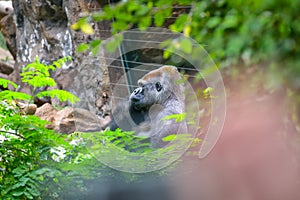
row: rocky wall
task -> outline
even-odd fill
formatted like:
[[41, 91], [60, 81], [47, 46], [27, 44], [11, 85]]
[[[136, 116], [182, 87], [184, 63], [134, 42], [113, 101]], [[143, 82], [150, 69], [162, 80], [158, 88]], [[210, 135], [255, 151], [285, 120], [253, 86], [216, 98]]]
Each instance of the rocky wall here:
[[[101, 9], [99, 4], [95, 1], [73, 0], [13, 0], [12, 3], [14, 9], [14, 13], [6, 23], [13, 21], [15, 26], [14, 37], [10, 39], [10, 43], [15, 44], [15, 48], [9, 48], [15, 58], [14, 72], [10, 76], [12, 80], [20, 83], [19, 73], [24, 66], [33, 61], [36, 56], [44, 63], [49, 64], [58, 59], [65, 56], [71, 56], [73, 61], [65, 65], [54, 73], [52, 73], [58, 84], [56, 88], [66, 90], [72, 93], [81, 99], [81, 102], [76, 105], [76, 107], [84, 108], [89, 110], [103, 118], [109, 115], [110, 111], [109, 99], [110, 93], [109, 78], [105, 60], [93, 56], [90, 52], [78, 53], [76, 50], [79, 44], [88, 42], [96, 38], [101, 38], [100, 30], [110, 27], [103, 27], [99, 28], [102, 24], [92, 24], [95, 31], [95, 35], [88, 35], [72, 30], [70, 26], [86, 13], [92, 10], [96, 10]], [[49, 103], [59, 104], [56, 100], [44, 99], [35, 103], [42, 105], [45, 102], [53, 101]], [[20, 86], [19, 91], [30, 92], [30, 89], [25, 85]], [[60, 104], [61, 107], [67, 104]]]

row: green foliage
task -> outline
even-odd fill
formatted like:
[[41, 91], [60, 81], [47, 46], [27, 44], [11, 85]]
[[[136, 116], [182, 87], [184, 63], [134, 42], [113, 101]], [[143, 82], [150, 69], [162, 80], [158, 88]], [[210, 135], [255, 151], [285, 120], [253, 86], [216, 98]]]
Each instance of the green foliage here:
[[[62, 170], [56, 163], [54, 149], [62, 148], [67, 152], [72, 152], [73, 148], [66, 140], [66, 135], [62, 135], [46, 128], [47, 121], [42, 120], [36, 116], [24, 115], [19, 111], [14, 100], [21, 100], [30, 101], [34, 97], [27, 94], [19, 92], [5, 90], [0, 92], [0, 161], [0, 199], [35, 199], [38, 197], [44, 199], [58, 199], [56, 198], [62, 187], [59, 183], [59, 178], [62, 177]], [[32, 86], [34, 91], [38, 88], [56, 85], [55, 81], [50, 76], [50, 70], [55, 70], [67, 61], [70, 58], [64, 58], [54, 62], [53, 65], [45, 65], [39, 62], [38, 57], [34, 62], [27, 65], [21, 74], [22, 81]], [[63, 90], [51, 90], [49, 91], [43, 91], [36, 94], [37, 98], [45, 96], [56, 97], [63, 102], [69, 100], [74, 104], [79, 98]], [[9, 84], [16, 88], [16, 84], [10, 81], [4, 79], [0, 79], [0, 85], [7, 89]], [[76, 158], [76, 152], [71, 154]]]
[[185, 120], [186, 118], [186, 113], [182, 113], [180, 114], [175, 114], [169, 115], [163, 118], [162, 120], [170, 120], [175, 119], [177, 123]]
[[102, 132], [92, 133], [76, 133], [79, 134], [83, 138], [85, 142], [93, 144], [93, 148], [97, 148], [97, 146], [109, 143], [118, 148], [119, 148], [130, 151], [140, 152], [151, 151], [150, 146], [150, 141], [145, 137], [140, 136], [136, 136], [135, 137], [134, 132], [125, 132], [120, 129], [115, 129], [117, 130], [113, 131], [107, 129]]
[[121, 43], [123, 39], [123, 36], [121, 35], [115, 35], [113, 40], [108, 41], [106, 44], [106, 46], [105, 46], [108, 52], [114, 52]]
[[0, 100], [25, 100], [29, 101], [31, 98], [31, 96], [25, 93], [12, 91], [6, 90], [0, 92]]
[[[24, 93], [6, 90], [0, 92], [0, 100], [8, 99], [11, 100], [28, 100], [26, 101], [32, 100], [35, 96], [39, 98], [43, 97], [48, 96], [52, 98], [56, 97], [61, 101], [70, 101], [73, 105], [80, 100], [77, 97], [70, 93], [66, 91], [53, 89], [54, 90], [42, 91], [35, 94], [35, 92], [38, 88], [42, 89], [44, 87], [51, 86], [55, 86], [56, 84], [55, 80], [50, 77], [50, 70], [54, 71], [62, 66], [62, 65], [72, 58], [68, 57], [65, 57], [56, 61], [54, 61], [52, 65], [45, 65], [39, 61], [38, 57], [36, 57], [34, 62], [29, 64], [22, 69], [22, 73], [20, 74], [22, 82], [32, 86], [33, 90], [33, 96]], [[7, 88], [9, 84], [16, 88], [17, 88], [17, 85], [11, 81], [4, 79], [0, 79], [0, 84], [5, 88]]]
[[[122, 31], [127, 30], [135, 26], [136, 26], [141, 30], [145, 30], [154, 23], [154, 24], [158, 26], [162, 26], [166, 18], [170, 17], [172, 13], [172, 1], [159, 0], [155, 1], [139, 1], [132, 0], [124, 2], [119, 2], [116, 6], [112, 6], [108, 5], [103, 8], [103, 12], [97, 12], [93, 13], [91, 17], [83, 17], [71, 26], [75, 30], [81, 30], [82, 32], [86, 32], [85, 27], [88, 27], [91, 20], [98, 22], [104, 20], [111, 20], [112, 22], [111, 26], [113, 34], [116, 34]], [[114, 38], [116, 42], [110, 41], [106, 46], [107, 50], [111, 52], [115, 50], [119, 45], [122, 40], [121, 35]], [[88, 44], [80, 45], [77, 50], [81, 52], [85, 50], [92, 49], [92, 43]], [[189, 2], [185, 1], [178, 1], [179, 5], [185, 5]], [[90, 45], [89, 49], [87, 45]]]
[[1, 199], [32, 199], [39, 196], [51, 196], [55, 190], [53, 190], [48, 194], [41, 194], [41, 191], [46, 191], [53, 187], [59, 190], [59, 185], [57, 185], [57, 179], [61, 174], [59, 170], [54, 165], [53, 154], [50, 149], [59, 146], [69, 149], [70, 145], [65, 140], [65, 135], [56, 134], [51, 130], [45, 128], [46, 121], [44, 121], [35, 116], [22, 116], [12, 105], [7, 102], [2, 102], [0, 105], [0, 135], [3, 139], [0, 143], [0, 156], [1, 160], [0, 167], [0, 183], [1, 191], [0, 195]]
[[17, 88], [17, 84], [16, 84], [13, 82], [12, 81], [1, 78], [0, 79], [0, 86], [2, 86], [4, 88], [8, 88], [8, 85], [11, 85], [15, 88]]
[[80, 100], [72, 94], [66, 91], [62, 90], [58, 90], [52, 89], [54, 90], [47, 91], [43, 91], [39, 92], [36, 96], [39, 98], [43, 98], [42, 97], [48, 96], [52, 98], [56, 97], [57, 98], [61, 101], [68, 101], [68, 100], [73, 104], [74, 104]]
[[92, 35], [93, 33], [94, 35], [94, 31], [92, 27], [88, 22], [88, 18], [84, 17], [79, 20], [78, 21], [78, 22], [73, 24], [72, 27], [72, 29], [77, 30], [81, 30], [83, 33]]
[[[52, 130], [48, 130], [45, 126], [50, 123], [33, 115], [26, 115], [19, 110], [14, 100], [30, 100], [34, 97], [20, 92], [5, 90], [0, 93], [0, 199], [8, 200], [19, 199], [86, 199], [95, 181], [101, 181], [114, 178], [133, 181], [145, 175], [128, 174], [116, 171], [104, 166], [95, 158], [88, 147], [93, 146], [93, 149], [101, 148], [106, 143], [111, 147], [121, 149], [126, 152], [132, 151], [139, 152], [139, 151], [146, 152], [150, 151], [149, 144], [143, 137], [138, 137], [134, 136], [133, 132], [123, 132], [119, 129], [115, 131], [106, 130], [102, 132], [94, 133], [75, 133], [68, 136], [63, 134], [56, 133]], [[54, 62], [50, 65], [41, 64], [37, 59], [32, 63], [26, 66], [21, 74], [22, 80], [32, 86], [34, 90], [46, 86], [53, 85], [54, 79], [50, 78], [50, 70], [55, 70], [68, 60], [65, 58]], [[39, 91], [35, 96], [39, 98], [45, 96], [56, 97], [62, 101], [68, 100], [74, 104], [78, 99], [66, 91], [60, 90]], [[9, 83], [16, 88], [16, 84], [1, 78], [0, 82], [3, 87], [7, 88]]]

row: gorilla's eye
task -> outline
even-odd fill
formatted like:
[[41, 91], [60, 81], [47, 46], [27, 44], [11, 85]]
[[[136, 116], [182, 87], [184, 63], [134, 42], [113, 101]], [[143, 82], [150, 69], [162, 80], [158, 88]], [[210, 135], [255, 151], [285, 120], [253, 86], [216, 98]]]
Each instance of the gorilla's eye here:
[[156, 89], [158, 92], [162, 90], [162, 86], [160, 82], [158, 82], [156, 83], [155, 84]]

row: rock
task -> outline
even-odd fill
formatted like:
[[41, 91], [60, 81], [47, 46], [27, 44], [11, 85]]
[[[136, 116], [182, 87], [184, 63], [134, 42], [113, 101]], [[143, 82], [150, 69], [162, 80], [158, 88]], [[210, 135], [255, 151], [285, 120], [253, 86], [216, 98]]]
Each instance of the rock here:
[[10, 1], [0, 1], [0, 13], [5, 15], [13, 13], [14, 10], [12, 6], [12, 2]]
[[0, 73], [0, 78], [6, 79], [9, 80], [9, 76], [8, 76], [4, 74]]
[[6, 45], [9, 50], [10, 53], [5, 57], [4, 56], [5, 60], [7, 58], [10, 60], [16, 59], [17, 48], [16, 37], [16, 27], [13, 14], [9, 14], [9, 15], [3, 17], [0, 21], [0, 30], [3, 36], [5, 37], [6, 41]]
[[0, 61], [13, 60], [13, 58], [9, 51], [5, 50], [2, 48], [0, 48]]
[[73, 117], [73, 108], [64, 108], [64, 109], [57, 112], [54, 118], [55, 119], [54, 124], [55, 128], [53, 129], [57, 132], [68, 134], [74, 133], [76, 129], [75, 125], [75, 121]]
[[41, 118], [42, 119], [47, 121], [51, 123], [47, 125], [45, 126], [50, 129], [54, 129], [55, 127], [55, 122], [54, 124], [55, 118], [57, 111], [51, 104], [47, 103], [41, 106], [42, 107], [37, 108], [35, 115]]
[[21, 110], [21, 111], [23, 114], [34, 115], [37, 109], [37, 105], [33, 104], [28, 104], [20, 102], [17, 102], [17, 104]]
[[8, 75], [12, 73], [14, 69], [13, 66], [9, 65], [8, 63], [2, 62], [0, 60], [0, 73]]
[[52, 123], [46, 127], [50, 129], [54, 129], [57, 132], [68, 134], [70, 134], [76, 131], [85, 132], [98, 131], [102, 130], [103, 124], [107, 123], [107, 119], [101, 121], [96, 115], [85, 109], [68, 107], [58, 111], [51, 104], [47, 103], [42, 106], [38, 108], [35, 115]]
[[75, 122], [76, 130], [77, 131], [82, 131], [80, 132], [89, 131], [99, 131], [103, 129], [101, 128], [103, 123], [96, 115], [87, 110], [79, 108], [75, 108], [72, 113]]

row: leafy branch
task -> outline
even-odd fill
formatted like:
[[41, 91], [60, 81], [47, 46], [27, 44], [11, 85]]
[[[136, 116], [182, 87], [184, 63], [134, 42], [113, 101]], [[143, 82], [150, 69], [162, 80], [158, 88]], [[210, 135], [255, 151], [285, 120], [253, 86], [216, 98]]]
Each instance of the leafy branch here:
[[[32, 87], [32, 94], [30, 95], [20, 92], [6, 90], [0, 92], [0, 100], [25, 100], [29, 103], [36, 97], [40, 98], [48, 96], [52, 98], [56, 97], [61, 101], [70, 101], [73, 105], [80, 100], [75, 96], [69, 92], [63, 90], [59, 90], [55, 89], [46, 91], [42, 91], [35, 94], [38, 88], [49, 87], [56, 86], [56, 81], [52, 78], [50, 74], [50, 70], [55, 71], [67, 62], [71, 60], [71, 57], [65, 57], [53, 62], [51, 65], [45, 65], [39, 61], [38, 57], [36, 57], [34, 62], [31, 63], [22, 69], [22, 73], [20, 74], [22, 82], [26, 83]], [[4, 87], [4, 88], [8, 88], [8, 85], [12, 85], [15, 88], [17, 88], [17, 84], [11, 81], [4, 79], [0, 78], [0, 85]]]

